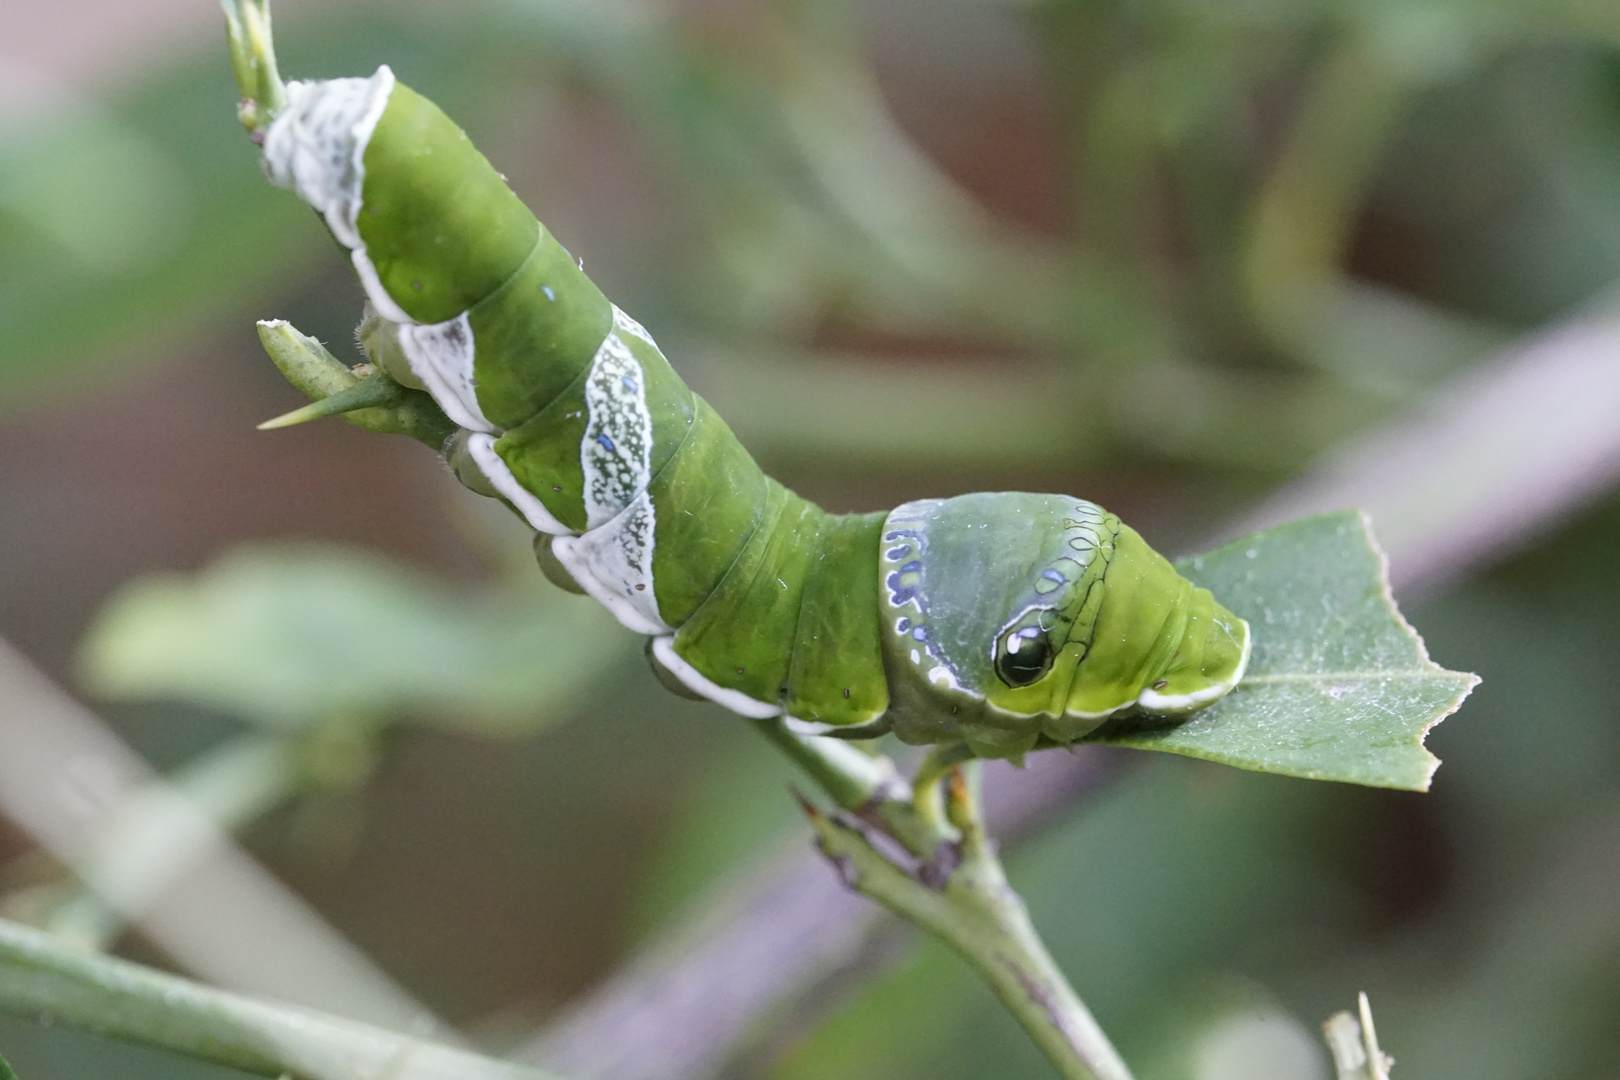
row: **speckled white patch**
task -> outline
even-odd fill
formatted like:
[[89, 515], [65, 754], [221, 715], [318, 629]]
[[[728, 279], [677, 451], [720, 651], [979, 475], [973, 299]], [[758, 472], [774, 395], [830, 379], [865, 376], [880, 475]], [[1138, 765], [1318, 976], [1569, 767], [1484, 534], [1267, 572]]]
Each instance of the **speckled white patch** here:
[[671, 629], [659, 616], [653, 585], [653, 540], [657, 520], [651, 500], [644, 491], [613, 519], [578, 536], [560, 536], [553, 542], [552, 551], [585, 591], [610, 611], [624, 625], [637, 633], [652, 635], [669, 633]]
[[639, 338], [656, 349], [656, 343], [648, 331], [637, 321], [615, 306], [613, 308], [613, 318], [615, 327], [622, 333], [629, 333]]
[[413, 372], [450, 419], [460, 426], [478, 432], [499, 433], [499, 429], [485, 417], [478, 403], [474, 370], [475, 354], [474, 335], [466, 312], [443, 323], [425, 325], [406, 323], [399, 326], [398, 334], [399, 344]]
[[587, 421], [580, 450], [587, 531], [577, 538], [561, 538], [553, 544], [554, 552], [589, 595], [601, 602], [627, 627], [643, 634], [664, 634], [671, 629], [661, 619], [653, 586], [653, 560], [657, 516], [647, 490], [654, 430], [647, 402], [643, 369], [621, 336], [636, 324], [614, 308], [614, 323], [592, 360], [585, 382]]
[[756, 719], [765, 719], [780, 715], [782, 709], [776, 704], [759, 701], [737, 690], [722, 687], [710, 680], [675, 652], [672, 636], [655, 637], [652, 643], [653, 652], [657, 661], [689, 689], [741, 716]]
[[621, 323], [634, 323], [614, 308], [614, 324], [592, 360], [585, 387], [588, 421], [581, 442], [581, 460], [584, 482], [583, 497], [588, 527], [593, 529], [616, 516], [645, 490], [651, 478], [650, 463], [653, 441], [653, 425], [646, 399], [645, 377], [640, 364], [623, 339]]
[[266, 132], [262, 166], [271, 183], [293, 190], [322, 215], [335, 237], [348, 248], [369, 298], [385, 318], [402, 323], [410, 320], [383, 287], [365, 251], [357, 226], [365, 175], [364, 154], [396, 83], [392, 72], [385, 64], [369, 79], [350, 78], [319, 81], [295, 81], [286, 86], [287, 103]]
[[466, 443], [468, 452], [479, 469], [498, 493], [510, 502], [536, 531], [553, 536], [569, 535], [572, 531], [560, 522], [539, 499], [519, 483], [495, 448], [495, 436], [483, 433], [474, 433], [467, 436]]

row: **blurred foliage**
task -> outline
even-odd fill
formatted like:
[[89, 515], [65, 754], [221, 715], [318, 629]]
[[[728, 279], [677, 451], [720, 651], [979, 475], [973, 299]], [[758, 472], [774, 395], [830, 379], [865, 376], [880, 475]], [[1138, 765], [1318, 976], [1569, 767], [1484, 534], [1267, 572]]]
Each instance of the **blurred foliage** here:
[[[298, 275], [322, 247], [320, 232], [308, 228], [307, 212], [272, 196], [243, 148], [240, 128], [218, 103], [234, 100], [230, 69], [211, 53], [152, 71], [111, 105], [91, 104], [57, 89], [31, 117], [14, 125], [0, 144], [0, 388], [11, 398], [21, 389], [44, 388], [81, 368], [105, 379], [110, 364], [164, 359], [163, 341], [233, 310]], [[472, 88], [471, 58], [480, 53], [479, 21], [470, 22], [465, 38], [448, 25], [433, 33], [347, 10], [319, 25], [289, 26], [287, 35], [305, 72], [340, 69], [362, 57], [388, 55], [405, 64], [450, 68], [448, 81]]]
[[[1620, 276], [1620, 14], [1585, 0], [1255, 0], [934, 0], [639, 3], [628, 0], [484, 0], [452, 7], [364, 2], [278, 9], [277, 37], [287, 77], [364, 73], [383, 61], [455, 114], [619, 304], [655, 330], [677, 364], [782, 478], [840, 510], [982, 487], [1074, 490], [1176, 539], [1421, 395], [1513, 333], [1547, 321]], [[1612, 1071], [1620, 1011], [1620, 743], [1614, 504], [1547, 536], [1523, 557], [1412, 611], [1436, 656], [1485, 674], [1465, 717], [1432, 736], [1446, 764], [1428, 797], [1307, 784], [1155, 756], [1008, 861], [1058, 959], [1145, 1079], [1215, 1080], [1233, 1038], [1279, 1079], [1328, 1075], [1294, 1037], [1367, 988], [1399, 1076], [1594, 1079]], [[167, 631], [126, 637], [125, 673], [266, 724], [415, 718], [351, 803], [284, 808], [246, 832], [251, 845], [435, 1006], [497, 1043], [525, 1031], [756, 845], [779, 845], [793, 813], [751, 732], [657, 689], [612, 626], [597, 647], [594, 606], [540, 593], [533, 567], [445, 552], [449, 585], [349, 552], [288, 568], [283, 548], [225, 556], [197, 586], [131, 585]], [[29, 120], [0, 128], [0, 481], [19, 439], [47, 440], [51, 461], [111, 460], [161, 444], [176, 420], [143, 416], [145, 446], [99, 441], [84, 412], [200, 355], [249, 386], [266, 367], [250, 324], [281, 315], [341, 339], [360, 303], [315, 221], [260, 178], [233, 115], [230, 72], [219, 43], [151, 60], [98, 100], [56, 92]], [[1035, 1078], [1047, 1067], [965, 968], [926, 946], [843, 1008], [799, 1020], [746, 1075]], [[154, 523], [64, 465], [25, 493], [0, 486], [0, 520], [19, 538], [77, 499], [95, 528], [55, 571], [61, 593], [106, 564], [183, 568]], [[0, 1019], [0, 1042], [27, 1079], [224, 1075], [143, 1051]], [[238, 731], [211, 713], [116, 709], [125, 732], [148, 748], [222, 740]], [[268, 612], [252, 656], [234, 652], [205, 619], [234, 603]], [[55, 603], [0, 609], [0, 631], [15, 636], [83, 613]], [[374, 542], [397, 547], [398, 508], [379, 477]], [[530, 730], [568, 712], [577, 722], [490, 748], [473, 732]], [[314, 493], [332, 481], [286, 466], [286, 487]], [[458, 684], [443, 676], [445, 649], [471, 658]], [[320, 673], [301, 686], [268, 680], [275, 669]], [[217, 404], [202, 396], [171, 401], [177, 415]], [[0, 579], [35, 564], [0, 552]], [[294, 403], [260, 388], [263, 417]]]
[[417, 574], [364, 553], [329, 548], [238, 548], [196, 578], [154, 577], [139, 579], [114, 598], [84, 644], [85, 683], [102, 698], [175, 699], [277, 728], [301, 728], [335, 716], [401, 717], [489, 734], [531, 733], [567, 711], [631, 645], [616, 623], [595, 605], [535, 582], [485, 594], [436, 588]]

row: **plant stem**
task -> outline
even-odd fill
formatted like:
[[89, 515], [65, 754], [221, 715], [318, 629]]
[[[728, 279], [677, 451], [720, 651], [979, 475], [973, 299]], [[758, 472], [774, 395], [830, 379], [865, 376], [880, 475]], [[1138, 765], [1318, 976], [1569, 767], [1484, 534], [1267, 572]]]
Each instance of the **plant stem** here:
[[860, 825], [842, 817], [812, 816], [824, 853], [839, 866], [852, 887], [946, 941], [975, 967], [1062, 1075], [1069, 1080], [1130, 1080], [1129, 1070], [1051, 958], [1030, 921], [1023, 902], [1007, 882], [999, 861], [976, 823], [977, 814], [953, 814], [968, 824], [961, 846], [962, 861], [937, 889], [887, 859]]
[[266, 1003], [216, 990], [130, 963], [76, 950], [41, 932], [0, 919], [0, 1010], [36, 1020], [58, 1023], [220, 1064], [261, 1076], [302, 1080], [354, 1080], [382, 1076], [393, 1080], [548, 1080], [549, 1074], [379, 1028], [312, 1011]]
[[[822, 850], [853, 888], [946, 941], [980, 972], [1006, 1006], [1067, 1080], [1132, 1080], [1128, 1068], [1048, 953], [1016, 892], [1012, 889], [984, 831], [979, 802], [976, 760], [959, 767], [962, 755], [954, 746], [936, 749], [921, 765], [913, 788], [903, 783], [887, 758], [870, 756], [839, 740], [795, 735], [779, 720], [754, 721], [762, 733], [798, 763], [843, 812], [827, 815], [805, 803]], [[907, 859], [888, 844], [873, 843], [879, 831], [902, 845], [915, 859]], [[939, 815], [938, 782], [948, 775], [943, 818]]]
[[227, 36], [233, 70], [242, 100], [239, 109], [239, 119], [254, 137], [261, 136], [275, 115], [286, 103], [285, 88], [278, 71], [273, 46], [268, 0], [220, 0], [227, 22]]
[[314, 400], [311, 405], [258, 425], [262, 429], [279, 427], [327, 415], [342, 415], [350, 423], [375, 432], [406, 434], [439, 452], [457, 429], [426, 392], [405, 388], [378, 370], [364, 379], [336, 358], [319, 342], [282, 320], [261, 320], [258, 324], [259, 340], [274, 363], [291, 384]]
[[839, 808], [873, 822], [919, 859], [930, 859], [953, 838], [937, 821], [929, 822], [912, 811], [912, 789], [887, 757], [866, 753], [851, 743], [835, 739], [799, 735], [789, 730], [780, 719], [753, 720], [756, 727], [779, 749], [803, 769]]

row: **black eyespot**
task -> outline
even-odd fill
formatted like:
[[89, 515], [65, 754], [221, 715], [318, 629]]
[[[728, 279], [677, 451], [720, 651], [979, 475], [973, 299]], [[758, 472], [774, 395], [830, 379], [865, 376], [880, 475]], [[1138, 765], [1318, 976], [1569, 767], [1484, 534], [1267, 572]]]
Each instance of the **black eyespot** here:
[[1051, 668], [1054, 657], [1050, 641], [1045, 633], [1034, 627], [1023, 627], [1010, 630], [1002, 634], [997, 643], [994, 665], [998, 677], [1010, 687], [1016, 688], [1030, 685], [1042, 678]]

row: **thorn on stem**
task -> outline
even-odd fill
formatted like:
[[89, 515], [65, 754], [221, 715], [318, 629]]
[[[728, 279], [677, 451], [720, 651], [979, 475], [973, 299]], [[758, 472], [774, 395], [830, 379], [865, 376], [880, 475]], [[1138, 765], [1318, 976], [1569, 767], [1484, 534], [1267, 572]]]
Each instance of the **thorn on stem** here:
[[404, 398], [403, 388], [384, 374], [378, 373], [365, 379], [357, 381], [337, 392], [260, 424], [259, 431], [285, 427], [368, 408], [396, 405]]

